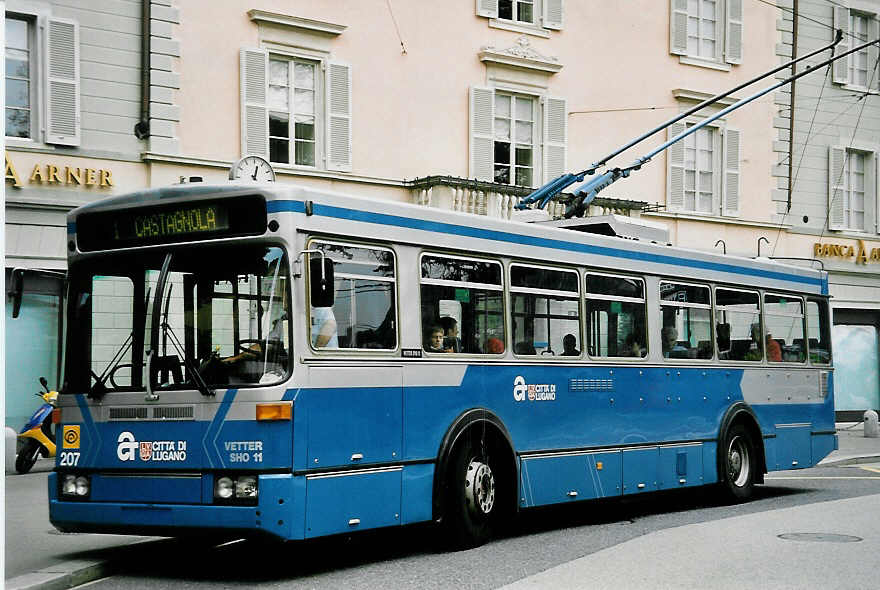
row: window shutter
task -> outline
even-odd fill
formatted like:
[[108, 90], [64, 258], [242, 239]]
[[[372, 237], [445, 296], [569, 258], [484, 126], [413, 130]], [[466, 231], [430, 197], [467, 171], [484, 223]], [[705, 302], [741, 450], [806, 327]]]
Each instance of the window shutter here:
[[258, 48], [244, 48], [240, 52], [241, 133], [242, 155], [258, 155], [268, 159], [269, 155], [268, 142], [268, 110], [267, 105], [268, 83], [268, 52]]
[[[880, 87], [880, 72], [877, 71], [878, 63], [878, 59], [880, 59], [880, 48], [875, 44], [868, 46], [868, 83], [871, 90], [877, 91]], [[868, 39], [877, 39], [880, 34], [880, 23], [875, 17], [868, 19]]]
[[742, 4], [742, 0], [728, 0], [726, 14], [725, 56], [725, 62], [733, 64], [742, 64], [743, 11]]
[[352, 115], [351, 94], [352, 86], [350, 65], [332, 61], [328, 66], [327, 100], [328, 120], [327, 136], [328, 140], [327, 159], [327, 166], [328, 170], [352, 171], [352, 139], [351, 135], [352, 125]]
[[723, 152], [724, 158], [723, 175], [723, 209], [722, 214], [726, 216], [739, 216], [740, 190], [740, 142], [741, 134], [738, 130], [727, 128], [724, 133], [724, 143]]
[[476, 0], [476, 11], [477, 15], [482, 17], [497, 18], [498, 16], [498, 0]]
[[567, 111], [565, 99], [548, 97], [544, 99], [543, 115], [543, 177], [545, 183], [565, 173], [566, 169], [567, 123]]
[[563, 25], [563, 0], [544, 0], [543, 7], [543, 26], [548, 29], [561, 30]]
[[[843, 7], [835, 6], [833, 13], [833, 25], [835, 30], [840, 29], [844, 32], [842, 40], [835, 48], [835, 55], [839, 55], [849, 49], [850, 38], [849, 37], [849, 9]], [[847, 57], [833, 62], [832, 75], [833, 82], [839, 84], [847, 84], [849, 80], [849, 74], [848, 67], [850, 58]], [[836, 33], [832, 32], [832, 36]]]
[[[667, 211], [679, 211], [683, 209], [684, 203], [684, 162], [685, 152], [683, 139], [668, 147], [667, 160]], [[667, 135], [667, 139], [671, 139], [682, 133], [686, 130], [686, 125], [681, 122], [672, 125], [668, 128]]]
[[866, 175], [867, 181], [865, 201], [865, 231], [871, 233], [880, 233], [880, 226], [877, 225], [880, 202], [880, 192], [878, 192], [878, 151], [870, 154], [871, 165], [870, 165]]
[[68, 19], [48, 18], [46, 29], [46, 94], [45, 109], [47, 122], [45, 139], [46, 143], [71, 146], [79, 146], [81, 142], [80, 88], [79, 71], [79, 32], [77, 22]]
[[846, 159], [846, 149], [841, 146], [829, 146], [829, 162], [828, 181], [829, 185], [828, 220], [828, 230], [839, 230], [844, 229], [845, 222], [844, 218], [845, 180], [843, 177]]
[[670, 53], [678, 55], [687, 55], [687, 0], [670, 0]]
[[492, 182], [494, 178], [493, 169], [494, 154], [493, 147], [494, 103], [494, 92], [492, 88], [470, 87], [470, 164], [469, 177]]

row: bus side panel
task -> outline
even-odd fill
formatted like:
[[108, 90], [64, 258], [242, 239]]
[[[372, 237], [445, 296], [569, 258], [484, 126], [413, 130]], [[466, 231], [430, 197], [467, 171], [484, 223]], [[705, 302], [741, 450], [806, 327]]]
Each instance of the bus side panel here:
[[521, 458], [520, 479], [520, 506], [524, 508], [529, 507], [621, 495], [621, 451], [614, 451], [605, 453], [585, 453], [546, 457]]
[[398, 467], [381, 471], [342, 473], [307, 477], [306, 537], [315, 537], [400, 524], [401, 492], [401, 479], [402, 469]]
[[403, 468], [401, 491], [401, 524], [407, 524], [426, 521], [432, 519], [432, 496], [435, 465], [430, 463], [408, 465]]

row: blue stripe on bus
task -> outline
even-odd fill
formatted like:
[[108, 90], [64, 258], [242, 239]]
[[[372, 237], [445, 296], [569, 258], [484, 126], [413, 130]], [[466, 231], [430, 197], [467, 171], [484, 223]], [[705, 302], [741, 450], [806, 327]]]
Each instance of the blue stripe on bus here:
[[[89, 451], [87, 455], [83, 457], [83, 464], [90, 465], [97, 457], [102, 446], [100, 434], [94, 422], [84, 394], [77, 394], [74, 396], [81, 413], [84, 427], [89, 437], [88, 441]], [[86, 440], [85, 437], [81, 437], [81, 441]], [[80, 445], [84, 446], [82, 441]]]
[[[673, 265], [787, 281], [822, 287], [823, 294], [827, 289], [827, 282], [820, 278], [803, 277], [782, 272], [747, 268], [724, 263], [719, 263], [695, 260], [667, 255], [646, 253], [601, 246], [597, 246], [491, 230], [453, 224], [331, 206], [314, 204], [314, 214], [334, 218], [450, 234], [483, 239], [605, 256], [622, 258], [644, 262]], [[304, 202], [285, 200], [267, 202], [267, 208], [270, 213], [279, 212], [305, 212]]]
[[[222, 454], [216, 444], [216, 440], [231, 405], [234, 400], [238, 390], [236, 389], [228, 389], [225, 394], [222, 401], [210, 425], [206, 430], [203, 440], [203, 451], [211, 467], [225, 467]], [[212, 457], [212, 450], [217, 453]], [[217, 465], [215, 465], [214, 456], [217, 460]]]

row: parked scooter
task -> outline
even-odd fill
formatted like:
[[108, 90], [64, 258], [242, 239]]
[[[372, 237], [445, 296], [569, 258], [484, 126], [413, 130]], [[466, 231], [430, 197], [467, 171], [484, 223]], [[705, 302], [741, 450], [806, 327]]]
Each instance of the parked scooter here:
[[16, 459], [15, 468], [20, 475], [26, 473], [33, 467], [41, 453], [45, 458], [54, 457], [56, 453], [55, 435], [52, 430], [52, 411], [56, 407], [58, 392], [49, 390], [47, 380], [41, 376], [39, 380], [45, 391], [36, 393], [45, 403], [37, 409], [28, 422], [17, 436], [24, 442]]

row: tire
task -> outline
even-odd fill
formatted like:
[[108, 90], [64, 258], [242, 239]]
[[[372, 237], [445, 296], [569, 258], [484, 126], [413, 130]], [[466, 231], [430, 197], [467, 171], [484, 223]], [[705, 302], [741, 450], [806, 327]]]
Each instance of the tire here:
[[504, 454], [488, 443], [484, 444], [470, 435], [465, 433], [450, 464], [446, 482], [444, 521], [448, 540], [454, 549], [464, 549], [476, 547], [487, 542], [500, 528], [504, 520], [508, 482], [500, 467]]
[[752, 437], [748, 430], [741, 424], [735, 424], [729, 428], [722, 439], [722, 450], [719, 456], [720, 463], [719, 468], [722, 492], [728, 500], [737, 503], [746, 501], [752, 497], [755, 481], [755, 474], [758, 467], [758, 454]]
[[27, 438], [24, 443], [21, 450], [18, 454], [16, 459], [15, 466], [17, 473], [24, 474], [28, 472], [36, 462], [39, 456], [41, 449], [41, 445], [33, 439]]

